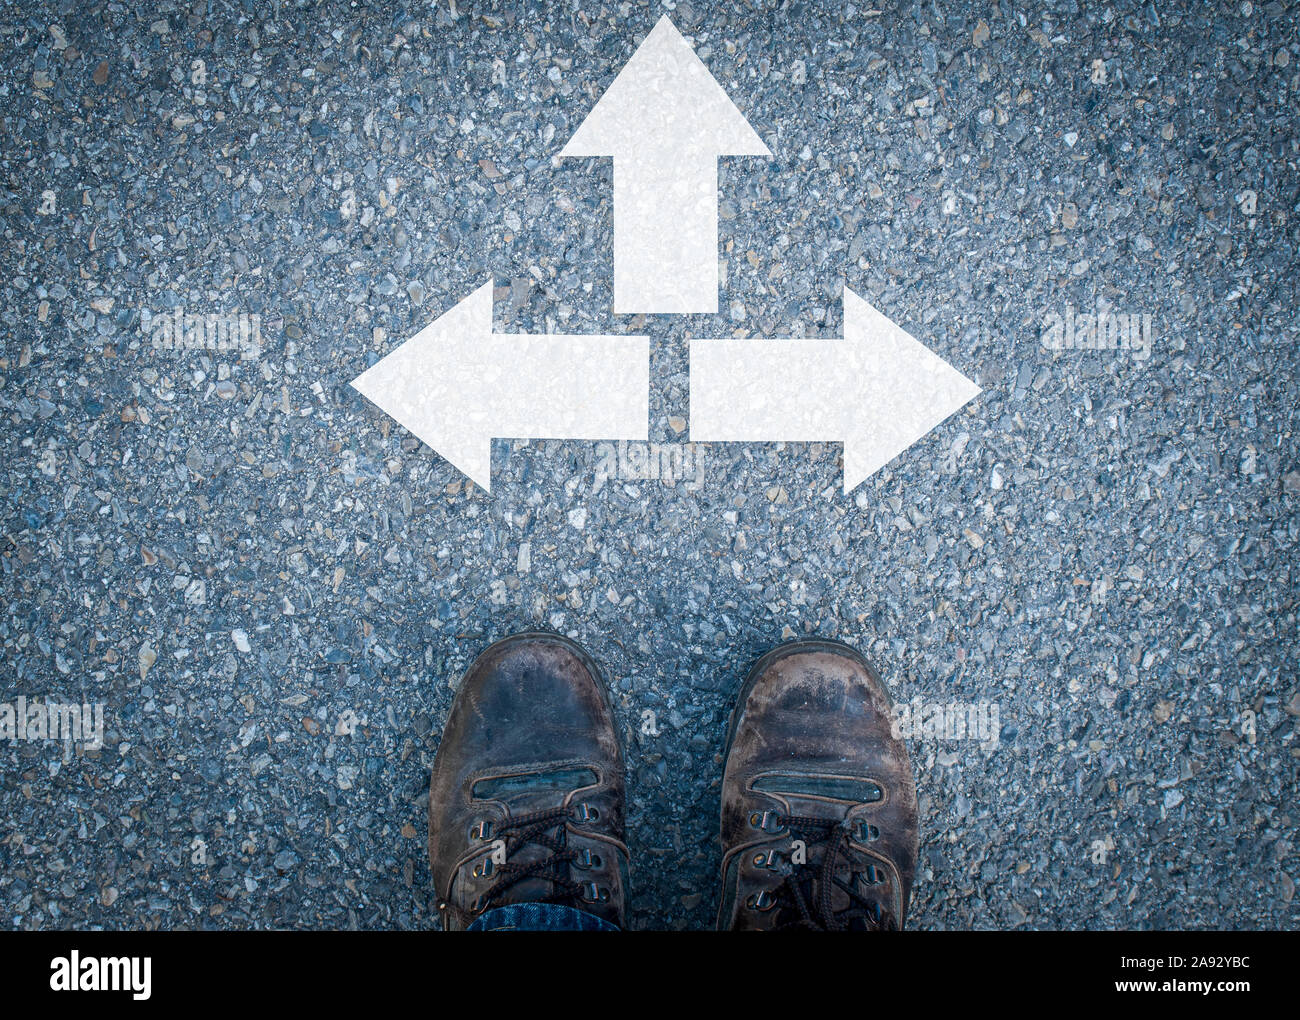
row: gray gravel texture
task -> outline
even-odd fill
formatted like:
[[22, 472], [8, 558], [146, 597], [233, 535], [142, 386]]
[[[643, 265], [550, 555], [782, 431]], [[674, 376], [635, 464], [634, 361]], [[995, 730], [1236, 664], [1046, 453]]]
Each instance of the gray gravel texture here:
[[[874, 659], [897, 699], [998, 704], [999, 741], [912, 740], [924, 828], [912, 923], [919, 928], [1296, 927], [1297, 923], [1297, 409], [1298, 9], [1290, 3], [483, 4], [0, 3], [0, 269], [3, 645], [0, 697], [103, 703], [107, 734], [100, 752], [29, 740], [0, 742], [0, 924], [7, 928], [434, 928], [424, 839], [427, 777], [458, 677], [488, 642], [524, 628], [555, 628], [578, 639], [607, 669], [627, 741], [636, 928], [707, 928], [716, 912], [717, 808], [725, 721], [744, 670], [780, 639], [812, 634], [850, 641]], [[847, 497], [836, 443], [714, 445], [699, 451], [702, 484], [605, 476], [596, 443], [496, 441], [490, 496], [348, 388], [349, 380], [491, 275], [499, 329], [647, 333], [653, 338], [651, 440], [680, 445], [687, 411], [687, 336], [840, 336], [839, 293], [845, 282], [984, 388], [984, 394]], [[662, 13], [668, 12], [771, 149], [774, 158], [721, 161], [721, 314], [643, 319], [612, 316], [610, 162], [551, 159]], [[263, 316], [261, 357], [154, 350], [140, 319], [176, 308]], [[1153, 318], [1153, 353], [1045, 349], [1043, 319], [1104, 301]], [[640, 734], [644, 710], [656, 712], [659, 737]]]

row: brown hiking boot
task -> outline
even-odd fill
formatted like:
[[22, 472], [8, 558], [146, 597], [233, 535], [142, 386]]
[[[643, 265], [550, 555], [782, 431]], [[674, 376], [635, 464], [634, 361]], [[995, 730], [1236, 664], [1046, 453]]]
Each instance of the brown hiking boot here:
[[555, 634], [526, 633], [494, 643], [472, 663], [454, 700], [434, 764], [429, 798], [429, 843], [432, 875], [444, 929], [461, 930], [489, 910], [513, 904], [560, 904], [622, 928], [629, 857], [624, 842], [624, 770], [605, 684], [593, 662], [576, 644]]
[[863, 657], [845, 644], [811, 639], [780, 646], [759, 660], [744, 684], [732, 714], [722, 791], [722, 898], [717, 927], [738, 930], [797, 928], [844, 930], [902, 929], [918, 852], [917, 800], [910, 762], [904, 744], [891, 734], [891, 703], [884, 686]]

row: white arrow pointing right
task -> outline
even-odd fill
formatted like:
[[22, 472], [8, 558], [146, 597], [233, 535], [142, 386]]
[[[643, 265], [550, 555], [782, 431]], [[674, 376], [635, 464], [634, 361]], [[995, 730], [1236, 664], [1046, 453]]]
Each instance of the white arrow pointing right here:
[[844, 339], [695, 339], [690, 341], [690, 439], [699, 442], [843, 441], [844, 445], [844, 492], [849, 492], [981, 392], [979, 387], [845, 286], [843, 298]]

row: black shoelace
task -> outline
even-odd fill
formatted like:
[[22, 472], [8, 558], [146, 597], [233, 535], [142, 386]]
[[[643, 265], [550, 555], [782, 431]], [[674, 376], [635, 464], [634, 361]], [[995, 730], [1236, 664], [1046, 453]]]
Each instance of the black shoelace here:
[[[548, 894], [530, 901], [575, 906], [581, 895], [585, 884], [570, 877], [568, 865], [581, 857], [580, 852], [568, 847], [566, 823], [573, 818], [569, 807], [532, 812], [498, 822], [496, 832], [505, 839], [506, 863], [497, 865], [494, 873], [501, 876], [480, 897], [475, 906], [475, 914], [487, 910], [509, 889], [530, 878], [540, 878], [551, 884], [551, 890]], [[512, 863], [514, 855], [528, 843], [545, 848], [550, 852], [523, 864]]]
[[[773, 930], [898, 930], [897, 919], [875, 900], [862, 895], [853, 883], [845, 881], [835, 873], [841, 862], [852, 867], [849, 830], [839, 821], [808, 816], [778, 815], [777, 822], [788, 827], [792, 836], [802, 838], [806, 844], [809, 864], [802, 866], [787, 865], [784, 881], [772, 893], [777, 920]], [[848, 897], [849, 905], [837, 912], [833, 910], [833, 893], [837, 887]], [[813, 864], [819, 851], [820, 863]]]

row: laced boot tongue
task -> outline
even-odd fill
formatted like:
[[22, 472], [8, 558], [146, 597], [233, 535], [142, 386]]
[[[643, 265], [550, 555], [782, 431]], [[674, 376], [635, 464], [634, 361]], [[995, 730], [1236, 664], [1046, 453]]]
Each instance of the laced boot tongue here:
[[786, 878], [773, 894], [776, 910], [775, 927], [797, 927], [823, 929], [871, 930], [892, 925], [892, 916], [881, 904], [891, 902], [892, 879], [885, 868], [850, 845], [848, 828], [838, 820], [807, 816], [781, 816], [780, 821], [788, 826], [792, 838], [804, 842], [806, 859], [804, 864], [789, 862], [781, 869]]
[[506, 865], [493, 868], [498, 880], [492, 884], [486, 907], [518, 902], [569, 902], [577, 897], [571, 889], [571, 872], [568, 860], [562, 857], [568, 850], [565, 826], [569, 812], [564, 806], [564, 798], [570, 791], [597, 783], [596, 773], [588, 768], [559, 768], [480, 779], [473, 784], [473, 799], [494, 800], [506, 805], [510, 813], [494, 835], [505, 843]]
[[[556, 868], [546, 866], [539, 874], [522, 878], [502, 890], [491, 905], [497, 905], [507, 902], [540, 902], [559, 899], [555, 882]], [[514, 834], [508, 831], [501, 834], [508, 848], [507, 867], [496, 869], [497, 885], [510, 874], [510, 868], [524, 868], [536, 864], [540, 866], [555, 855], [553, 850], [543, 844], [527, 843], [521, 845], [513, 838]], [[558, 866], [560, 875], [567, 878], [568, 867]], [[547, 834], [553, 837], [556, 831], [554, 826]]]

